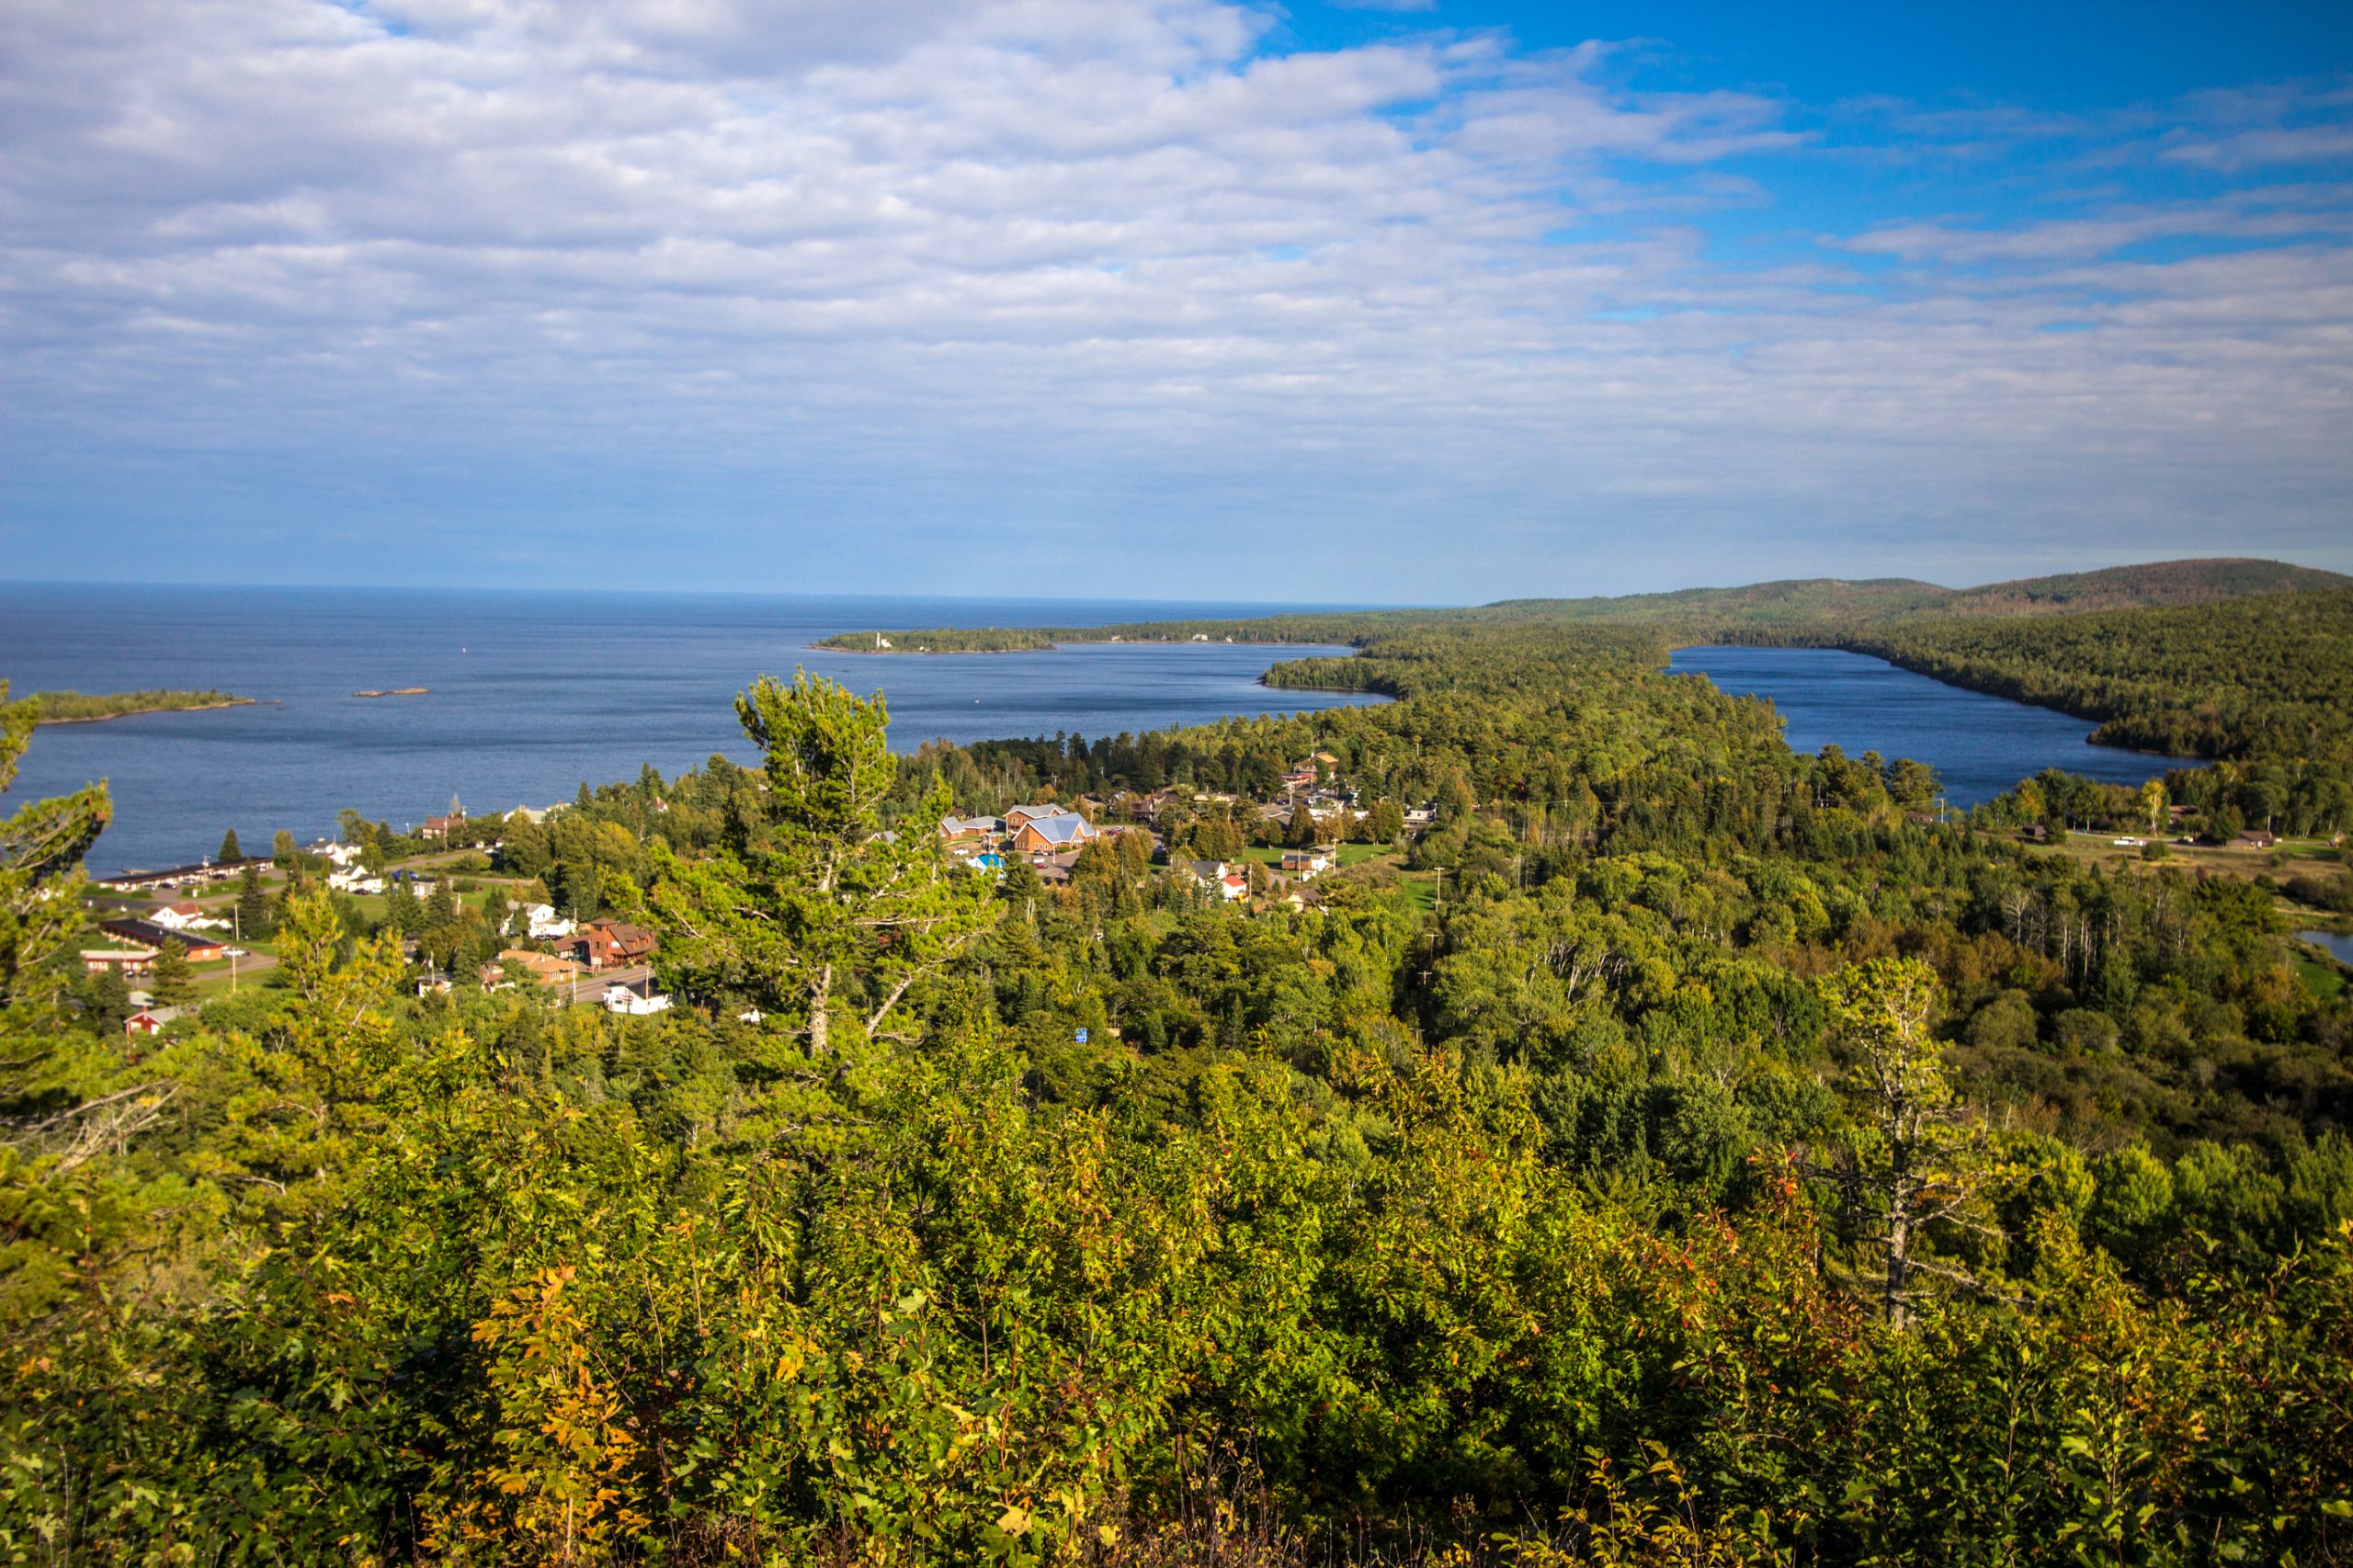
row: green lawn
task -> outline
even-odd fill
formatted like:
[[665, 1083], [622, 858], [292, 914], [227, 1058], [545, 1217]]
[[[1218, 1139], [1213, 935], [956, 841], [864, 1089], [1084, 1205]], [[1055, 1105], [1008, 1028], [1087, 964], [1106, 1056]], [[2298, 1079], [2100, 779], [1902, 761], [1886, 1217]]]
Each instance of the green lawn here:
[[2300, 952], [2291, 951], [2290, 960], [2296, 972], [2307, 990], [2316, 996], [2325, 999], [2334, 998], [2345, 989], [2346, 978], [2343, 971], [2334, 964], [2313, 960]]
[[[1384, 845], [1350, 843], [1338, 846], [1336, 857], [1338, 869], [1346, 869], [1396, 853], [1392, 846]], [[1244, 852], [1244, 859], [1279, 868], [1285, 850], [1279, 846], [1250, 847]]]

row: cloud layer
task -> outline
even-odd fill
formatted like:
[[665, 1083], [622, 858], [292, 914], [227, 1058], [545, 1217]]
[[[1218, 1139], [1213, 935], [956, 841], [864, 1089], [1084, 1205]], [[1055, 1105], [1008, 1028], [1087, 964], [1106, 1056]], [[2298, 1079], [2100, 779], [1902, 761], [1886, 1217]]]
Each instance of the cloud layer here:
[[[0, 215], [8, 553], [28, 574], [434, 578], [460, 558], [491, 581], [598, 583], [626, 548], [633, 582], [726, 585], [1458, 599], [1809, 572], [1912, 571], [1959, 582], [2125, 556], [2256, 551], [2353, 566], [2353, 151], [2342, 84], [2219, 96], [2097, 121], [1645, 90], [1608, 45], [1544, 55], [1433, 26], [1374, 47], [1277, 54], [1259, 12], [1202, 0], [415, 0], [344, 7], [310, 0], [19, 0], [0, 13]], [[1786, 185], [1827, 179], [1866, 192], [1826, 233], [1779, 219]], [[134, 546], [136, 566], [78, 566], [93, 525]]]

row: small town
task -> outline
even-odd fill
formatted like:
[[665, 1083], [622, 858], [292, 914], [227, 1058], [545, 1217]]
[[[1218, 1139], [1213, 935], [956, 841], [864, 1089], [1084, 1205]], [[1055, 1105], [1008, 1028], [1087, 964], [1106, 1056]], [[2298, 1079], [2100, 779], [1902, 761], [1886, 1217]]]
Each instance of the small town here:
[[[417, 999], [449, 995], [458, 985], [487, 991], [535, 990], [553, 1001], [635, 1017], [668, 1011], [674, 1000], [657, 987], [655, 934], [604, 909], [594, 874], [540, 860], [574, 806], [565, 803], [472, 817], [457, 801], [400, 833], [347, 813], [348, 836], [301, 844], [281, 831], [267, 855], [246, 855], [232, 832], [212, 858], [93, 881], [91, 944], [78, 952], [97, 1010], [119, 1015], [125, 1034], [150, 1039], [193, 1019], [205, 1003], [270, 984], [278, 963], [272, 938], [289, 893], [315, 884], [337, 900], [349, 930], [396, 932]], [[1317, 881], [1343, 869], [1401, 863], [1406, 845], [1435, 819], [1438, 803], [1369, 807], [1333, 773], [1339, 758], [1319, 752], [1283, 775], [1281, 793], [1261, 800], [1178, 789], [1007, 806], [1002, 815], [944, 817], [938, 833], [950, 863], [1001, 884], [1009, 877], [1033, 879], [1040, 896], [1069, 890], [1095, 864], [1156, 880], [1168, 895], [1258, 914], [1307, 912], [1317, 904]]]
[[[399, 832], [346, 812], [345, 835], [300, 845], [281, 831], [267, 855], [246, 856], [232, 832], [212, 858], [94, 881], [90, 943], [78, 952], [95, 1010], [119, 1017], [125, 1035], [150, 1039], [192, 1022], [204, 1004], [272, 983], [278, 962], [273, 937], [290, 892], [317, 885], [335, 899], [349, 931], [396, 933], [415, 998], [448, 997], [455, 988], [534, 992], [555, 1003], [634, 1017], [666, 1012], [675, 1002], [658, 984], [659, 938], [608, 905], [597, 856], [608, 854], [614, 824], [594, 801], [471, 816], [454, 797], [447, 809]], [[1469, 802], [1370, 801], [1343, 776], [1341, 757], [1321, 750], [1291, 766], [1264, 797], [1176, 787], [1015, 803], [998, 814], [943, 816], [937, 830], [947, 859], [972, 875], [1032, 886], [1036, 897], [1069, 896], [1093, 874], [1154, 888], [1162, 901], [1198, 902], [1247, 915], [1304, 915], [1336, 881], [1401, 886], [1427, 908], [1443, 899], [1447, 869], [1420, 852], [1425, 833], [1446, 814], [1475, 811]], [[2069, 830], [2069, 800], [2040, 802], [2033, 780], [2021, 787], [2032, 817], [2013, 829], [2021, 842], [2144, 862], [2172, 856], [2245, 874], [2251, 855], [2281, 863], [2281, 840], [2266, 828], [2222, 824], [2221, 839], [2182, 804], [2158, 805], [2140, 834]], [[657, 823], [670, 808], [658, 792], [639, 802]], [[1913, 808], [1905, 819], [1928, 825], [1938, 813]], [[2333, 854], [2341, 835], [2306, 853]]]

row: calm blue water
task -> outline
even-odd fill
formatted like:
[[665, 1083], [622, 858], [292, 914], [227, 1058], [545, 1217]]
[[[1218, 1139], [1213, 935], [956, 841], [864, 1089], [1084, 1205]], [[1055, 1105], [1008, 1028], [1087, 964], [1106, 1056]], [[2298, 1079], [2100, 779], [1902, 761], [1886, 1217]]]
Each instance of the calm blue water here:
[[2353, 964], [2353, 936], [2309, 929], [2296, 934], [2300, 938], [2324, 948], [2341, 962]]
[[1838, 650], [1708, 646], [1678, 650], [1669, 662], [1672, 671], [1705, 675], [1727, 694], [1766, 697], [1784, 717], [1789, 745], [1804, 754], [1836, 743], [1851, 756], [1874, 749], [1887, 758], [1910, 757], [1937, 768], [1950, 805], [1962, 809], [1994, 798], [2042, 769], [2053, 767], [2105, 782], [2132, 786], [2199, 762], [2086, 744], [2094, 725], [2059, 712], [1951, 687], [1866, 655]]
[[[1294, 712], [1378, 699], [1270, 689], [1255, 683], [1270, 663], [1308, 652], [1215, 644], [1082, 645], [1050, 653], [884, 659], [810, 649], [823, 634], [881, 626], [1079, 624], [1271, 612], [1282, 607], [1133, 602], [0, 585], [0, 673], [19, 694], [43, 689], [216, 688], [283, 704], [41, 728], [28, 750], [10, 802], [109, 779], [117, 817], [89, 860], [97, 872], [178, 862], [211, 853], [229, 826], [253, 849], [284, 827], [304, 841], [330, 832], [342, 807], [403, 825], [445, 811], [453, 793], [475, 812], [570, 799], [578, 785], [632, 778], [647, 761], [672, 776], [719, 753], [751, 761], [731, 700], [755, 676], [805, 668], [889, 697], [894, 745], [1076, 732], [1090, 738], [1246, 714]], [[355, 689], [427, 686], [426, 697], [356, 700]]]

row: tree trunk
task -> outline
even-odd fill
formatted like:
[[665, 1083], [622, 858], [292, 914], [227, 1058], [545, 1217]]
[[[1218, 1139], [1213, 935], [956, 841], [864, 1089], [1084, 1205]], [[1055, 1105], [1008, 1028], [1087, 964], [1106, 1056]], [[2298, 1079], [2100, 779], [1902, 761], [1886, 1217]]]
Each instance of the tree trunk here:
[[812, 986], [809, 1036], [812, 1054], [824, 1055], [829, 1049], [828, 1012], [833, 967], [829, 961], [821, 967]]
[[1908, 1141], [1898, 1140], [1893, 1145], [1887, 1214], [1886, 1259], [1882, 1300], [1883, 1311], [1889, 1324], [1900, 1333], [1907, 1326], [1909, 1248], [1912, 1226]]

